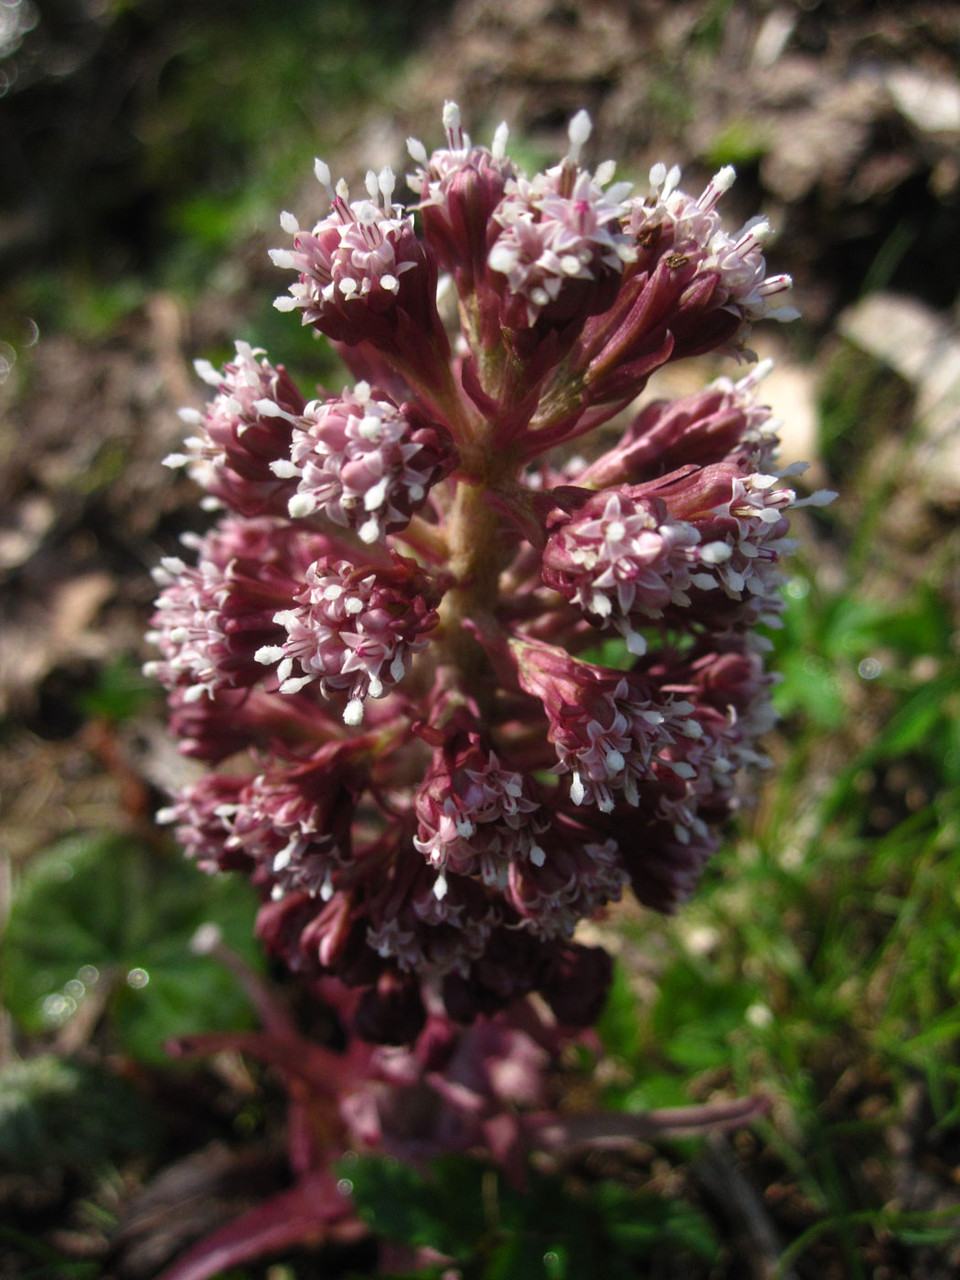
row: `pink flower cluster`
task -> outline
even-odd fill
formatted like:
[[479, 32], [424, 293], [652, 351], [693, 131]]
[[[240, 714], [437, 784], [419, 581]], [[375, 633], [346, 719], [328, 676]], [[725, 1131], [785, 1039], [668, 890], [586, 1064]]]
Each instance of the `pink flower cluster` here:
[[[203, 412], [184, 411], [195, 433], [169, 464], [185, 466], [223, 513], [206, 536], [185, 540], [193, 559], [165, 558], [151, 636], [160, 656], [148, 668], [169, 690], [173, 726], [184, 752], [213, 767], [164, 813], [202, 868], [246, 870], [264, 895], [258, 928], [264, 943], [310, 983], [335, 978], [358, 992], [353, 1025], [369, 1040], [411, 1042], [438, 999], [452, 1019], [467, 1023], [538, 991], [563, 1025], [589, 1025], [600, 1012], [611, 970], [604, 951], [577, 941], [577, 927], [630, 887], [642, 902], [668, 912], [692, 890], [735, 803], [738, 774], [762, 760], [756, 742], [771, 723], [761, 624], [776, 625], [781, 558], [790, 550], [786, 513], [798, 500], [776, 458], [774, 423], [755, 397], [762, 366], [737, 382], [721, 379], [699, 394], [634, 410], [614, 447], [587, 462], [562, 448], [629, 410], [655, 368], [712, 349], [742, 352], [753, 320], [795, 314], [777, 304], [791, 281], [767, 274], [760, 248], [770, 228], [756, 219], [734, 236], [722, 229], [716, 204], [734, 177], [724, 168], [696, 199], [679, 190], [679, 173], [655, 165], [648, 188], [635, 196], [606, 163], [591, 173], [579, 159], [591, 128], [583, 111], [570, 124], [570, 150], [560, 164], [529, 179], [508, 160], [503, 125], [490, 149], [472, 145], [447, 103], [447, 146], [431, 154], [412, 139], [414, 209], [395, 203], [392, 172], [369, 173], [360, 201], [316, 163], [331, 209], [310, 231], [283, 214], [294, 247], [272, 253], [297, 279], [276, 304], [333, 340], [357, 382], [308, 401], [284, 370], [242, 342], [221, 373], [198, 367], [215, 392]], [[455, 297], [460, 324], [451, 332], [437, 299]]]

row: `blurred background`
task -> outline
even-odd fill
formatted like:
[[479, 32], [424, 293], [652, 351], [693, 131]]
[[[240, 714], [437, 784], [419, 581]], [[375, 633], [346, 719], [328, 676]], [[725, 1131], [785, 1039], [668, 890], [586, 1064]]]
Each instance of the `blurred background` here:
[[[0, 0], [0, 894], [4, 1012], [0, 1027], [0, 1276], [145, 1278], [234, 1204], [248, 1203], [283, 1177], [277, 1137], [283, 1112], [270, 1079], [237, 1061], [175, 1072], [161, 1052], [168, 1035], [240, 1025], [251, 1016], [233, 979], [187, 946], [197, 924], [212, 918], [253, 965], [252, 904], [243, 885], [205, 879], [184, 864], [150, 817], [185, 767], [164, 732], [162, 699], [140, 674], [155, 563], [203, 520], [191, 482], [160, 465], [183, 437], [177, 408], [206, 398], [190, 364], [198, 356], [220, 364], [244, 337], [303, 380], [339, 390], [343, 376], [326, 347], [271, 307], [279, 282], [265, 249], [281, 242], [281, 207], [311, 223], [326, 210], [311, 170], [315, 154], [353, 183], [385, 162], [404, 173], [408, 134], [439, 146], [443, 99], [456, 98], [476, 142], [508, 120], [514, 158], [534, 169], [564, 153], [568, 118], [584, 105], [594, 120], [588, 163], [614, 157], [620, 177], [643, 180], [652, 162], [680, 163], [694, 192], [724, 163], [739, 173], [723, 208], [730, 227], [761, 211], [778, 230], [767, 263], [794, 276], [801, 321], [754, 331], [755, 351], [778, 362], [763, 390], [783, 423], [783, 462], [809, 459], [811, 484], [840, 491], [832, 507], [802, 513], [783, 629], [775, 638], [780, 726], [769, 746], [776, 768], [760, 780], [696, 899], [673, 921], [625, 905], [601, 932], [619, 959], [617, 983], [600, 1031], [608, 1057], [601, 1073], [575, 1086], [606, 1106], [635, 1110], [754, 1090], [772, 1099], [770, 1119], [731, 1139], [645, 1148], [577, 1170], [581, 1197], [615, 1184], [648, 1234], [627, 1241], [597, 1207], [587, 1226], [632, 1276], [946, 1279], [960, 1269], [960, 651], [960, 80], [960, 6], [951, 1], [702, 0], [464, 1], [290, 0], [280, 8], [242, 0]], [[179, 1236], [142, 1196], [172, 1169], [201, 1171], [196, 1213]], [[241, 1278], [362, 1274], [370, 1259], [304, 1255], [234, 1273]], [[683, 394], [729, 368], [706, 359], [660, 374], [651, 394]]]

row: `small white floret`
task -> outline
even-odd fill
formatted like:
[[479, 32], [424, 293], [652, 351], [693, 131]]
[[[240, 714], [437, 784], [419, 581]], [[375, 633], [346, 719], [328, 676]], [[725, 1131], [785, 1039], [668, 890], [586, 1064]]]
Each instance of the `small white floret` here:
[[317, 508], [318, 504], [316, 498], [307, 493], [297, 493], [288, 500], [288, 513], [291, 519], [303, 519], [311, 515]]

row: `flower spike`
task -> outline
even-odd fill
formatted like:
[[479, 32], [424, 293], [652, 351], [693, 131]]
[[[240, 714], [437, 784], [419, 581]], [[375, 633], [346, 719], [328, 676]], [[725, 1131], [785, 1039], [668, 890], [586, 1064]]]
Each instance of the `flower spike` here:
[[[766, 270], [770, 225], [758, 217], [731, 233], [720, 214], [735, 172], [721, 167], [698, 196], [685, 193], [678, 168], [655, 164], [639, 192], [615, 179], [613, 163], [584, 167], [594, 127], [586, 110], [572, 116], [564, 158], [530, 177], [509, 158], [505, 123], [488, 146], [472, 144], [456, 103], [445, 103], [439, 149], [408, 139], [416, 207], [405, 207], [392, 166], [369, 167], [358, 199], [321, 159], [314, 166], [324, 211], [310, 230], [285, 212], [280, 223], [291, 243], [270, 256], [295, 278], [277, 305], [335, 342], [353, 380], [340, 394], [302, 393], [283, 369], [243, 341], [223, 370], [197, 364], [211, 400], [182, 415], [191, 435], [167, 464], [186, 468], [218, 515], [211, 529], [159, 563], [149, 671], [168, 689], [172, 726], [184, 752], [210, 769], [171, 799], [161, 815], [202, 869], [248, 874], [263, 899], [256, 928], [266, 947], [318, 991], [332, 991], [355, 1033], [375, 1042], [441, 1034], [455, 1044], [454, 1020], [492, 1037], [536, 992], [562, 1024], [583, 1026], [598, 1018], [612, 970], [604, 951], [581, 943], [578, 929], [630, 889], [648, 907], [670, 912], [694, 890], [748, 769], [766, 766], [759, 740], [772, 723], [765, 629], [777, 625], [790, 510], [831, 495], [798, 496], [796, 467], [780, 467], [775, 419], [757, 397], [767, 364], [674, 401], [638, 405], [613, 443], [576, 454], [568, 447], [630, 406], [656, 367], [691, 355], [723, 350], [744, 357], [752, 323], [790, 318], [788, 276]], [[364, 1097], [364, 1132], [388, 1134], [387, 1119]]]

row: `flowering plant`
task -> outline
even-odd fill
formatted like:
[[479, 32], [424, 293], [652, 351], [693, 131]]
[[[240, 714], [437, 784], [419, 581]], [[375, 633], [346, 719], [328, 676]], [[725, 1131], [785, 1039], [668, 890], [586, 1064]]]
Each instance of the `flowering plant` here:
[[[576, 927], [630, 887], [643, 903], [668, 912], [692, 890], [735, 801], [737, 773], [762, 761], [756, 741], [772, 721], [761, 624], [775, 624], [794, 469], [777, 470], [775, 423], [755, 395], [763, 367], [672, 403], [656, 402], [633, 413], [615, 446], [587, 461], [569, 447], [631, 407], [654, 370], [682, 357], [720, 350], [743, 356], [752, 321], [791, 318], [788, 276], [765, 274], [763, 218], [726, 233], [716, 208], [734, 173], [723, 168], [696, 198], [681, 191], [679, 171], [655, 165], [644, 193], [580, 162], [591, 124], [584, 111], [571, 120], [567, 156], [530, 179], [508, 159], [503, 125], [489, 148], [471, 145], [453, 103], [445, 106], [446, 147], [431, 153], [412, 139], [414, 212], [396, 202], [392, 171], [369, 172], [359, 201], [317, 161], [331, 209], [310, 231], [281, 216], [294, 246], [271, 255], [298, 278], [276, 303], [331, 339], [356, 380], [354, 387], [308, 400], [285, 370], [243, 342], [222, 372], [197, 365], [214, 394], [204, 410], [183, 413], [196, 432], [169, 464], [186, 466], [222, 515], [207, 535], [184, 539], [195, 560], [165, 558], [151, 637], [161, 656], [148, 667], [166, 686], [181, 750], [214, 768], [183, 792], [163, 814], [201, 868], [245, 870], [264, 895], [257, 930], [268, 948], [317, 989], [332, 978], [353, 991], [352, 1028], [369, 1042], [412, 1043], [434, 1010], [461, 1024], [497, 1014], [537, 991], [562, 1026], [589, 1026], [599, 1015], [611, 972], [605, 951], [576, 941]], [[599, 663], [605, 637], [622, 638], [625, 662]]]

